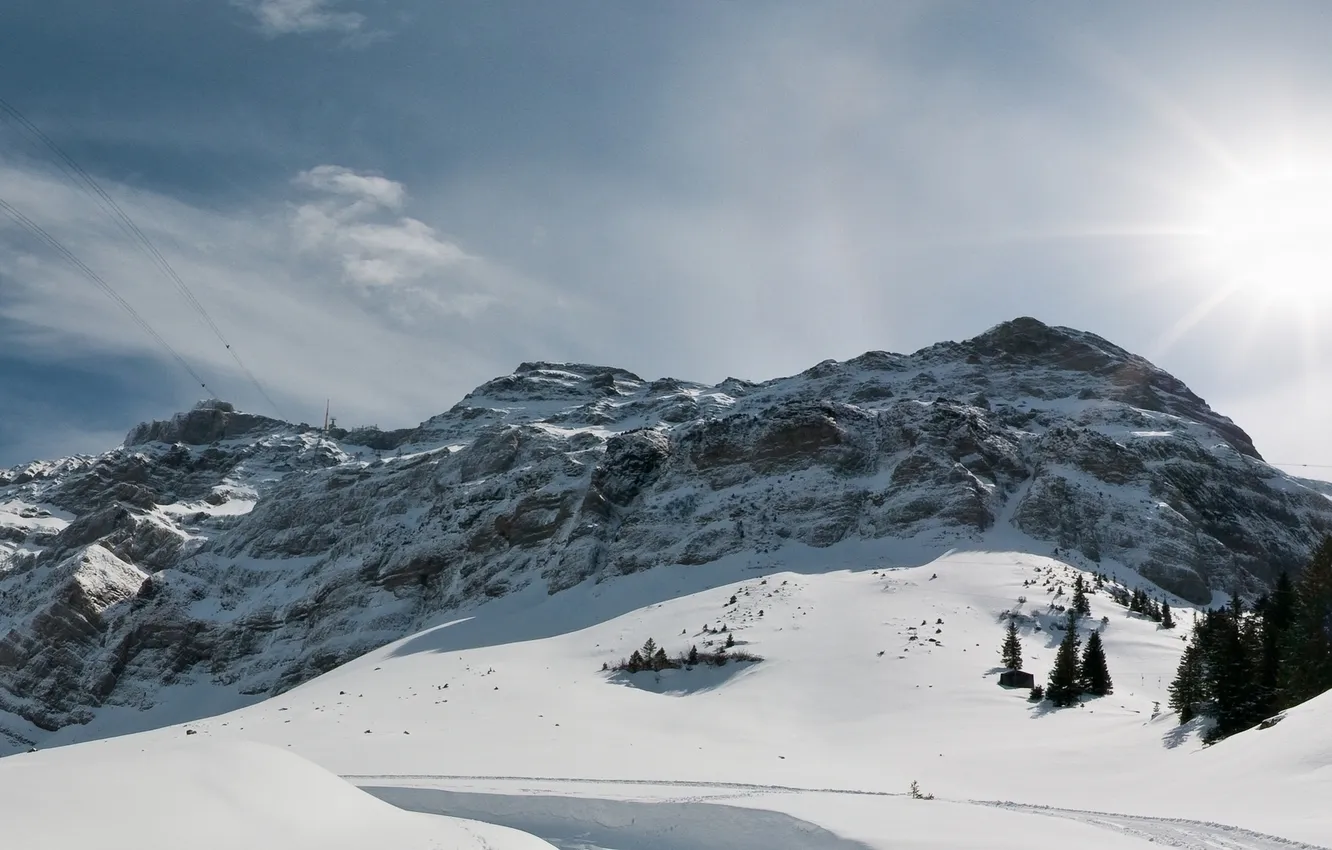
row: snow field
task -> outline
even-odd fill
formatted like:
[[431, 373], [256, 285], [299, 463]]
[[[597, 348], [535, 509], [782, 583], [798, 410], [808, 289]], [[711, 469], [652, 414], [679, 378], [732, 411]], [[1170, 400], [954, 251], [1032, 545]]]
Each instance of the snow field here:
[[[1085, 841], [1095, 847], [1148, 846], [1263, 848], [1332, 844], [1332, 740], [1326, 732], [1332, 698], [1301, 707], [1272, 729], [1248, 732], [1203, 751], [1194, 728], [1178, 726], [1165, 704], [1191, 614], [1178, 611], [1179, 628], [1169, 632], [1095, 593], [1081, 630], [1101, 629], [1116, 691], [1060, 711], [996, 684], [1006, 615], [1019, 614], [1026, 666], [1043, 683], [1062, 635], [1055, 605], [1071, 603], [1074, 570], [1059, 560], [1015, 552], [958, 551], [917, 567], [896, 568], [862, 546], [811, 551], [782, 563], [662, 568], [548, 596], [536, 587], [484, 604], [458, 619], [384, 647], [282, 695], [226, 715], [124, 738], [146, 748], [185, 744], [251, 739], [298, 754], [408, 808], [477, 818], [535, 832], [559, 847], [670, 850], [702, 846], [690, 835], [731, 835], [737, 848], [783, 847], [778, 835], [803, 835], [811, 848], [1027, 847], [1035, 840]], [[718, 648], [727, 637], [765, 659], [757, 664], [629, 675], [603, 673], [651, 637], [669, 653]], [[640, 814], [612, 804], [645, 802], [687, 807]], [[906, 798], [912, 780], [937, 800]], [[73, 749], [91, 754], [116, 742], [92, 742]]]
[[73, 850], [92, 846], [112, 850], [234, 850], [248, 847], [281, 850], [537, 850], [550, 844], [503, 827], [406, 812], [375, 799], [343, 780], [294, 755], [258, 744], [242, 742], [196, 742], [140, 748], [133, 736], [115, 741], [10, 757], [0, 763], [0, 845], [18, 850]]
[[[977, 796], [993, 789], [994, 763], [1028, 747], [1056, 759], [1077, 759], [1088, 739], [1125, 743], [1125, 737], [1160, 748], [1161, 731], [1149, 724], [1154, 701], [1162, 701], [1182, 644], [1177, 637], [1098, 598], [1115, 615], [1104, 634], [1113, 669], [1122, 671], [1116, 694], [1071, 714], [1028, 704], [1025, 693], [996, 686], [1002, 612], [1017, 608], [1040, 615], [1048, 605], [1039, 591], [1025, 588], [1028, 604], [1017, 606], [1023, 580], [1058, 562], [1036, 557], [961, 553], [921, 568], [809, 575], [782, 571], [652, 605], [587, 628], [538, 640], [462, 648], [508, 630], [498, 623], [463, 621], [393, 644], [261, 705], [191, 726], [206, 734], [240, 734], [287, 746], [343, 773], [438, 773], [650, 779], [682, 779], [904, 790], [912, 780], [947, 786], [951, 795]], [[724, 641], [726, 635], [702, 633], [726, 625], [740, 647], [765, 657], [761, 664], [633, 676], [636, 687], [616, 683], [600, 672], [652, 637], [671, 654]], [[1060, 633], [1023, 629], [1028, 665], [1043, 680]], [[525, 618], [559, 617], [576, 603], [595, 607], [597, 599], [579, 588], [514, 613]]]

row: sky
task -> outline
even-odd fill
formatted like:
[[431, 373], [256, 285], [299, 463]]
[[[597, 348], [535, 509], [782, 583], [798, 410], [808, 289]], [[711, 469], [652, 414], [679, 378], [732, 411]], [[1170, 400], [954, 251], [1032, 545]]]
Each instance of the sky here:
[[908, 352], [1024, 315], [1095, 332], [1161, 365], [1251, 433], [1265, 458], [1332, 474], [1332, 338], [1322, 332], [1332, 318], [1332, 68], [1326, 4], [979, 2], [717, 0], [440, 3], [428, 0], [9, 0], [0, 13], [0, 96], [106, 191], [114, 211], [11, 114], [0, 114], [0, 198], [98, 276], [95, 283], [40, 236], [0, 214], [0, 465], [114, 447], [137, 421], [166, 417], [209, 395], [294, 421], [321, 422], [327, 398], [340, 424], [405, 427], [449, 408], [473, 387], [528, 360], [596, 362], [687, 380], [768, 379], [871, 350]]

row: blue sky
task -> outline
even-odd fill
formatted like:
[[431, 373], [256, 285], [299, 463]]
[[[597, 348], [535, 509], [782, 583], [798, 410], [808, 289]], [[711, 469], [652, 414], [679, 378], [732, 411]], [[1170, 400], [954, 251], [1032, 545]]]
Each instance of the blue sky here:
[[[414, 424], [525, 359], [610, 362], [652, 377], [765, 379], [872, 349], [909, 351], [938, 340], [965, 338], [1018, 314], [1092, 330], [1155, 360], [1249, 430], [1269, 459], [1330, 464], [1328, 324], [1332, 198], [1332, 62], [1326, 55], [1327, 12], [1321, 4], [822, 2], [677, 0], [673, 3], [335, 0], [7, 0], [0, 35], [0, 92], [96, 177], [161, 250], [289, 419], [317, 421], [329, 396], [342, 423]], [[190, 406], [203, 390], [85, 278], [0, 216], [0, 464], [113, 446], [134, 423]], [[0, 123], [0, 196], [46, 229], [110, 283], [224, 397], [261, 412], [268, 406], [197, 314], [103, 213], [11, 124]]]

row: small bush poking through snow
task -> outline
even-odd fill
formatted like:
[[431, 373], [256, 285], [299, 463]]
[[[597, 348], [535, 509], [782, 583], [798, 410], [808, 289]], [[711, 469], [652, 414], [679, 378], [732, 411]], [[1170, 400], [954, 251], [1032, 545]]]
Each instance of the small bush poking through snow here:
[[922, 792], [917, 781], [913, 780], [910, 787], [909, 792], [912, 799], [925, 800], [931, 800], [935, 799], [933, 793], [927, 794]]

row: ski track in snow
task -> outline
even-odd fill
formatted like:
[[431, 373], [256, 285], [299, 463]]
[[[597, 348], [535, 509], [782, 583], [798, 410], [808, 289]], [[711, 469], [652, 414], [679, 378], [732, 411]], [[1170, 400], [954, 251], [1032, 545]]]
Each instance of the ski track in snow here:
[[[1113, 831], [1166, 847], [1175, 847], [1184, 850], [1330, 850], [1325, 847], [1275, 836], [1221, 823], [1174, 818], [1162, 818], [1052, 807], [1006, 801], [974, 800], [955, 800], [939, 797], [939, 801], [987, 807], [1065, 819]], [[818, 794], [908, 798], [908, 793], [837, 788], [819, 788], [727, 782], [667, 780], [595, 779], [590, 778], [457, 775], [343, 775], [344, 779], [364, 788], [376, 781], [394, 782], [397, 788], [415, 788], [405, 783], [416, 781], [441, 782], [519, 782], [552, 785], [596, 785], [712, 789], [746, 792], [735, 795], [703, 795], [664, 799], [659, 802], [708, 802], [773, 793]], [[524, 793], [538, 793], [536, 789], [524, 789]]]
[[524, 782], [560, 784], [581, 784], [649, 787], [669, 787], [738, 790], [762, 793], [809, 793], [893, 797], [909, 796], [904, 792], [894, 792], [833, 788], [821, 788], [743, 783], [678, 780], [597, 779], [589, 778], [512, 776], [457, 775], [359, 775], [347, 774], [341, 777], [362, 787], [372, 781], [385, 781], [402, 782], [420, 780], [437, 781]]
[[1159, 818], [1058, 808], [1008, 802], [965, 800], [960, 802], [1067, 819], [1095, 826], [1116, 830], [1163, 846], [1184, 848], [1188, 850], [1329, 850], [1321, 846], [1292, 840], [1220, 823], [1172, 818]]

